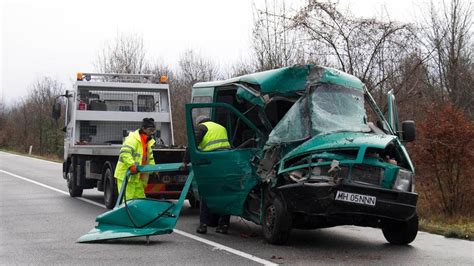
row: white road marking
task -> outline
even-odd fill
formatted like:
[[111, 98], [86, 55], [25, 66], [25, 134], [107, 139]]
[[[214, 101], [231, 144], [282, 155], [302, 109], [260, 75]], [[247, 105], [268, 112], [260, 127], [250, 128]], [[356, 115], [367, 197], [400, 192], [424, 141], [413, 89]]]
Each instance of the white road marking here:
[[220, 244], [200, 237], [180, 230], [178, 229], [174, 229], [173, 231], [181, 235], [209, 245], [214, 247], [215, 249], [219, 250], [223, 250], [228, 252], [254, 261], [260, 263], [264, 265], [279, 265], [277, 264], [260, 258], [244, 252], [225, 246]]
[[53, 164], [57, 164], [62, 165], [62, 163], [51, 161], [43, 159], [33, 157], [29, 156], [19, 155], [11, 153], [0, 151], [0, 154], [8, 156], [12, 156], [25, 158], [39, 161]]
[[[60, 193], [69, 196], [69, 193], [65, 191], [46, 185], [38, 182], [21, 176], [2, 170], [0, 170], [0, 172], [4, 173], [23, 180], [40, 186], [46, 188]], [[105, 206], [96, 202], [90, 200], [85, 198], [79, 197], [75, 198], [77, 199], [103, 208], [105, 208]]]
[[[233, 254], [256, 262], [265, 265], [279, 265], [275, 263], [255, 256], [232, 248], [204, 238], [182, 231], [178, 229], [174, 229], [174, 232], [178, 234], [195, 240], [200, 242], [214, 247], [214, 249], [226, 251]], [[8, 171], [0, 170], [0, 172], [4, 173], [19, 179], [32, 183], [48, 189], [52, 190], [65, 195], [69, 195], [69, 193], [61, 190], [38, 182], [9, 172]], [[86, 202], [99, 207], [106, 208], [104, 205], [98, 203], [82, 197], [77, 197], [76, 199]], [[36, 159], [30, 157], [20, 156], [25, 158]], [[21, 155], [17, 155], [15, 156], [19, 156]]]

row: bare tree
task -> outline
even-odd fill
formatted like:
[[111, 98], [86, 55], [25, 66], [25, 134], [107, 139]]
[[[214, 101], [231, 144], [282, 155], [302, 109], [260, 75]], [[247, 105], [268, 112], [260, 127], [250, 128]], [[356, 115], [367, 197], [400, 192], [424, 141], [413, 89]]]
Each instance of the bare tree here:
[[114, 41], [111, 43], [106, 44], [102, 51], [99, 52], [95, 63], [94, 64], [98, 72], [105, 73], [118, 73], [139, 74], [143, 73], [147, 66], [146, 57], [146, 53], [143, 42], [143, 36], [136, 34], [132, 34], [118, 33]]
[[180, 70], [179, 72], [183, 80], [188, 86], [192, 86], [195, 82], [208, 81], [214, 80], [220, 77], [220, 72], [218, 66], [214, 62], [210, 60], [205, 58], [201, 55], [192, 50], [186, 50], [181, 57], [178, 63], [179, 63]]
[[473, 33], [472, 30], [473, 22], [472, 17], [474, 14], [472, 1], [452, 0], [447, 3], [443, 1], [442, 9], [438, 9], [432, 2], [430, 8], [426, 30], [422, 32], [425, 42], [425, 47], [430, 54], [429, 68], [430, 72], [430, 81], [434, 89], [441, 91], [444, 100], [449, 100], [467, 112], [470, 117], [474, 117], [474, 63], [473, 59], [474, 53]]
[[34, 117], [34, 121], [36, 132], [36, 137], [38, 140], [38, 147], [41, 154], [48, 153], [56, 153], [61, 145], [60, 144], [61, 139], [60, 127], [51, 116], [51, 108], [57, 98], [64, 90], [63, 85], [59, 82], [50, 78], [46, 77], [36, 81], [33, 85], [29, 95], [29, 103], [34, 111], [32, 114]]
[[416, 52], [416, 38], [413, 27], [408, 24], [397, 23], [392, 21], [385, 22], [374, 19], [366, 19], [354, 18], [351, 14], [340, 12], [335, 3], [317, 0], [309, 0], [307, 4], [298, 11], [291, 19], [293, 28], [302, 30], [308, 40], [309, 47], [314, 47], [312, 55], [318, 57], [323, 57], [327, 63], [358, 77], [365, 83], [371, 92], [376, 88], [381, 91], [386, 90], [386, 81], [394, 76], [400, 63], [411, 54]]
[[184, 107], [185, 104], [190, 102], [191, 98], [191, 87], [197, 82], [210, 81], [222, 78], [218, 66], [213, 61], [206, 58], [192, 50], [186, 50], [179, 59], [179, 69], [172, 80], [170, 80], [171, 92], [171, 102], [173, 115], [175, 139], [177, 144], [187, 144], [186, 129]]
[[[289, 18], [287, 7], [284, 1], [270, 0], [270, 3], [266, 0], [263, 9], [254, 8], [254, 24], [252, 32], [252, 52], [256, 71], [262, 71], [305, 62], [305, 57], [304, 46], [296, 31], [289, 30], [292, 22]], [[244, 72], [243, 69], [239, 72]]]
[[28, 96], [20, 99], [9, 107], [4, 113], [4, 119], [0, 130], [0, 134], [8, 137], [7, 141], [0, 140], [0, 144], [5, 147], [23, 152], [26, 152], [28, 147], [32, 145], [36, 153], [41, 155], [48, 154], [60, 155], [62, 151], [62, 133], [61, 131], [62, 125], [51, 117], [51, 108], [57, 97], [62, 93], [64, 89], [63, 85], [59, 82], [50, 78], [44, 77], [34, 82], [30, 88]]

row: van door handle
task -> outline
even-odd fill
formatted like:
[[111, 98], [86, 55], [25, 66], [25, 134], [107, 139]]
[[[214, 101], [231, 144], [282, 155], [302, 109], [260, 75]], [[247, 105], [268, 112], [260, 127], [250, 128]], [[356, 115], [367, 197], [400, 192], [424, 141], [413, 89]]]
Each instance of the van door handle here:
[[194, 163], [193, 164], [197, 166], [202, 165], [209, 165], [211, 164], [211, 160], [207, 159], [202, 159], [198, 160]]

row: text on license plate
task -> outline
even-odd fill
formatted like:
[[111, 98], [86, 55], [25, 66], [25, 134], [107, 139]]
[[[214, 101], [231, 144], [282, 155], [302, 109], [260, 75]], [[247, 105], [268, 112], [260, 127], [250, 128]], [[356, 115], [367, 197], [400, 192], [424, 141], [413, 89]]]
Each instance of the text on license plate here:
[[376, 204], [376, 197], [365, 195], [358, 194], [345, 192], [341, 191], [337, 191], [336, 195], [335, 200], [343, 201], [360, 204], [365, 205], [375, 206]]

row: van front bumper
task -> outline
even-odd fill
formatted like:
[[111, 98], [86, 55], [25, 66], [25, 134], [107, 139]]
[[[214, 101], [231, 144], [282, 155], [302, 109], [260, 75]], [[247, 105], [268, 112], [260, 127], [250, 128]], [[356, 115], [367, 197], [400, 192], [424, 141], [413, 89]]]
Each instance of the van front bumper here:
[[[303, 182], [281, 186], [276, 189], [285, 201], [288, 211], [292, 213], [299, 213], [311, 216], [342, 217], [340, 216], [357, 216], [380, 219], [389, 219], [393, 220], [406, 221], [416, 214], [417, 195], [416, 193], [391, 190], [373, 186], [354, 183], [343, 183], [339, 184], [329, 183], [306, 183]], [[336, 200], [336, 195], [338, 191], [367, 196], [376, 197], [375, 205], [371, 205], [351, 202]]]

